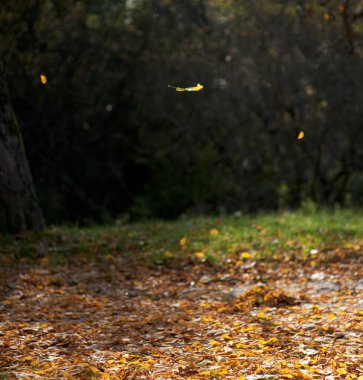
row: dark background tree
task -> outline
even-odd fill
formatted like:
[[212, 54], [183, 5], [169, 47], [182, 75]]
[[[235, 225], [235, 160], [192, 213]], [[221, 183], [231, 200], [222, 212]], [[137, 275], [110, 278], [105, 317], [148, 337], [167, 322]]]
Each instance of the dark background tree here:
[[[124, 214], [134, 217], [176, 217], [184, 213], [206, 213], [299, 207], [304, 204], [341, 205], [363, 205], [362, 157], [363, 153], [362, 105], [363, 97], [362, 1], [284, 1], [190, 0], [64, 1], [40, 0], [16, 2], [5, 0], [0, 11], [1, 53], [8, 68], [11, 99], [23, 130], [25, 143], [41, 204], [49, 221], [106, 221]], [[204, 93], [174, 93], [167, 85], [193, 85], [199, 82], [205, 85]], [[48, 81], [45, 86], [39, 81], [40, 74], [47, 75]], [[304, 140], [296, 140], [300, 130], [305, 132]]]
[[36, 197], [32, 179], [27, 160], [20, 130], [10, 102], [7, 86], [4, 68], [0, 60], [0, 231], [17, 232], [28, 229], [41, 229], [44, 225], [43, 216]]

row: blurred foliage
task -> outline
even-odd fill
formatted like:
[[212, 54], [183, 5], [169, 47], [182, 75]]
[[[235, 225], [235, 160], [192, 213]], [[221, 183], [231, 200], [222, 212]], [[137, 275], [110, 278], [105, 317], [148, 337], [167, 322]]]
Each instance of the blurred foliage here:
[[[363, 83], [363, 1], [307, 0], [279, 1], [197, 0], [121, 0], [65, 1], [43, 0], [21, 1], [3, 0], [0, 12], [1, 54], [5, 62], [13, 104], [23, 130], [28, 156], [41, 203], [48, 221], [77, 220], [84, 222], [107, 220], [127, 213], [133, 217], [175, 217], [189, 212], [205, 213], [298, 207], [305, 204], [352, 205], [363, 203], [363, 130], [362, 125]], [[202, 83], [206, 90], [196, 93], [177, 93], [167, 85], [187, 87]], [[300, 130], [305, 132], [304, 140], [296, 140]], [[46, 76], [48, 82], [43, 84], [40, 75]]]

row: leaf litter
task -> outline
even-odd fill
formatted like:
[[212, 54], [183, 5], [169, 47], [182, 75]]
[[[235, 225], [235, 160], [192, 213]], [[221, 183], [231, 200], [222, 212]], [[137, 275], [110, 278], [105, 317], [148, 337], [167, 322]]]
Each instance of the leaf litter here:
[[185, 235], [179, 242], [183, 255], [179, 257], [168, 251], [162, 265], [134, 260], [112, 246], [107, 254], [97, 250], [93, 253], [73, 255], [58, 263], [50, 264], [47, 256], [39, 258], [36, 265], [23, 264], [1, 270], [0, 327], [0, 377], [7, 379], [234, 379], [363, 379], [363, 265], [361, 247], [334, 247], [321, 256], [315, 254], [302, 260], [288, 259], [285, 252], [270, 258], [256, 259], [247, 252], [220, 265], [212, 265], [199, 254], [188, 250], [187, 239]]

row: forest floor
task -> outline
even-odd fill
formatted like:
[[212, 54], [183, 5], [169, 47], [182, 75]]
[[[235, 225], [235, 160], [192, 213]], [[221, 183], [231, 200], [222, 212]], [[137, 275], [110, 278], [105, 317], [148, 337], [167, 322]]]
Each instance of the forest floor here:
[[0, 237], [0, 379], [294, 379], [363, 379], [363, 214], [346, 211], [313, 214], [291, 213], [245, 217], [238, 214], [234, 217], [185, 220], [174, 222], [151, 222], [142, 224], [87, 228], [52, 227], [42, 233]]

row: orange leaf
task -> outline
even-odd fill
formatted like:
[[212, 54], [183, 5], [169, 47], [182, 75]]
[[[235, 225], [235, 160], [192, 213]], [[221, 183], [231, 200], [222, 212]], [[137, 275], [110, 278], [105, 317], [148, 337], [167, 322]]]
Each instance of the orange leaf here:
[[44, 86], [47, 82], [47, 77], [43, 74], [41, 74], [40, 77], [41, 82]]

